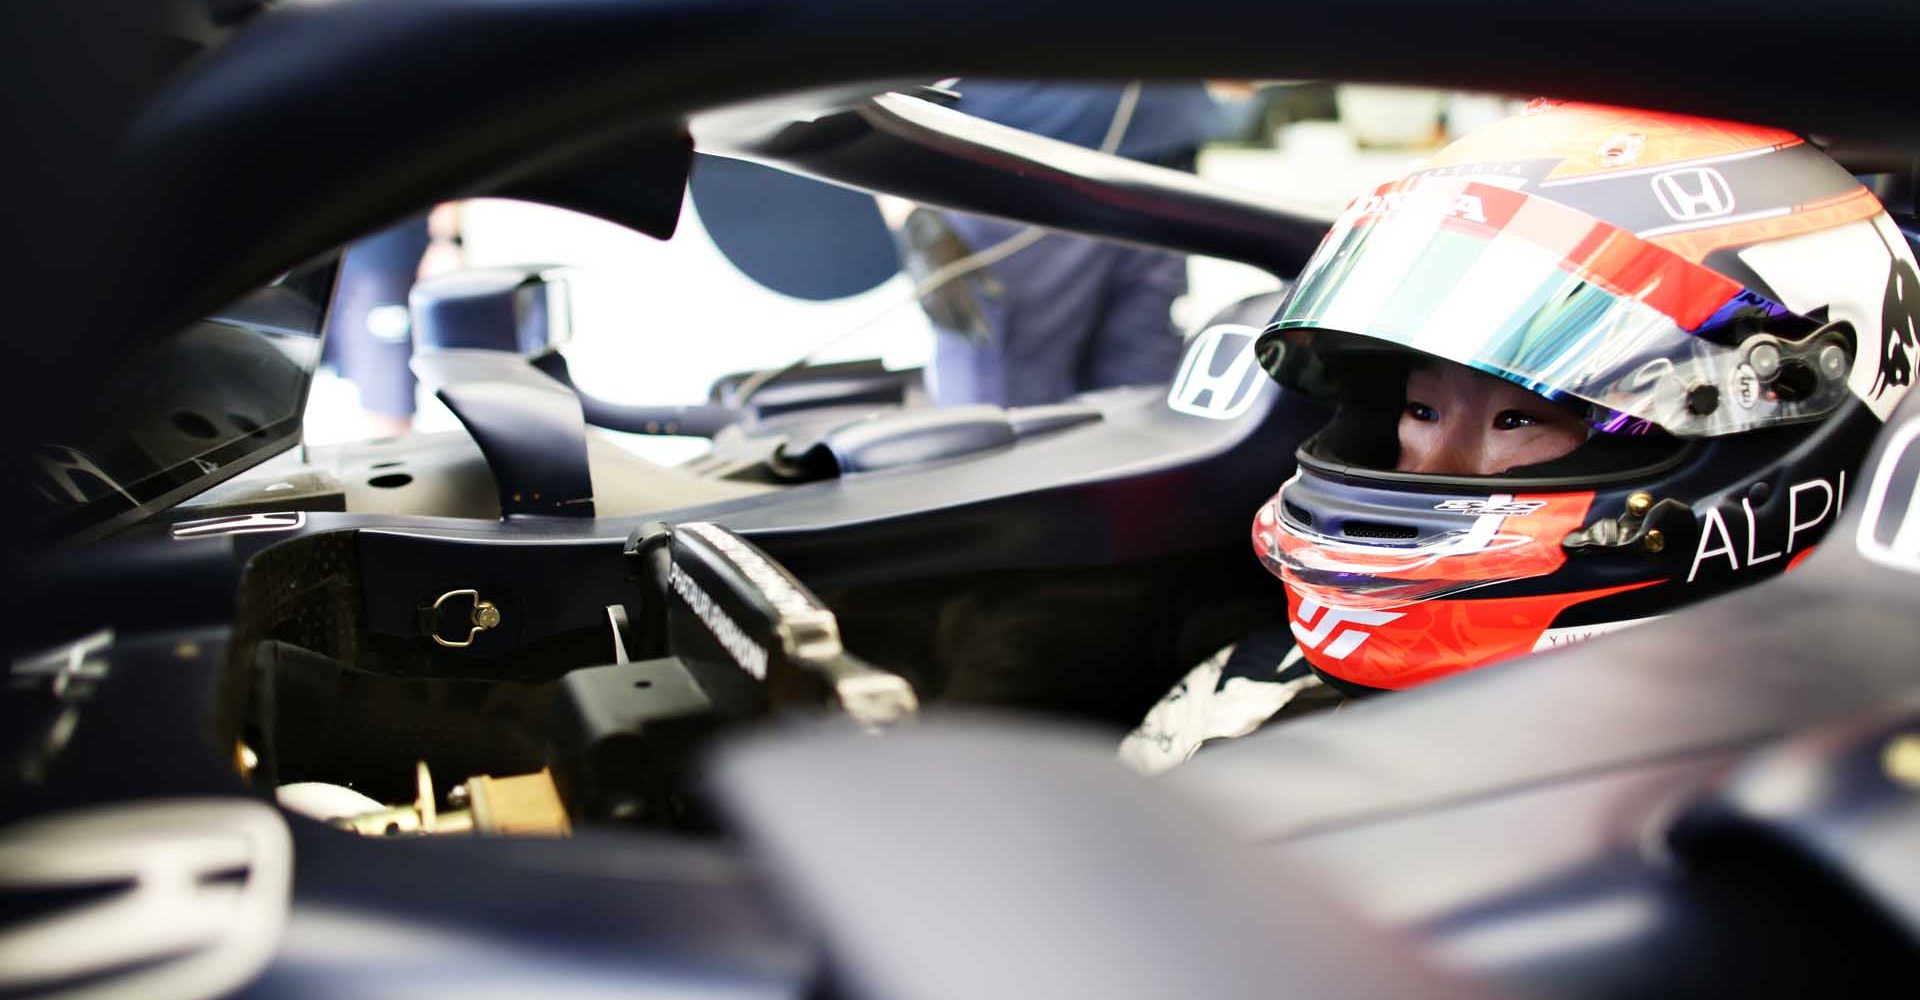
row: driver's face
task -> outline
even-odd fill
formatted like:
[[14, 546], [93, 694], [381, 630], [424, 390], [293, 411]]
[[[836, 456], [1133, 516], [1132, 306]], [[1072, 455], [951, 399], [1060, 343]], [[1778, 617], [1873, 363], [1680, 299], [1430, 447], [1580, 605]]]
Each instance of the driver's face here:
[[1577, 418], [1549, 402], [1505, 380], [1458, 365], [1443, 363], [1414, 369], [1407, 378], [1405, 403], [1398, 421], [1399, 456], [1396, 471], [1450, 475], [1495, 475], [1516, 467], [1550, 461], [1570, 453], [1586, 439], [1586, 428]]

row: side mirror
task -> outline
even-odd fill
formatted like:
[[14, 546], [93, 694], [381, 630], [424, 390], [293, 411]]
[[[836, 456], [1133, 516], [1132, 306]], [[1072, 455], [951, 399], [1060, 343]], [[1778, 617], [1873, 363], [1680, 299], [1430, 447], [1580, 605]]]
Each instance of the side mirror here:
[[521, 265], [465, 269], [419, 281], [408, 296], [415, 347], [422, 351], [456, 348], [484, 349], [530, 355], [564, 344], [571, 336], [571, 305], [568, 268], [551, 265]]

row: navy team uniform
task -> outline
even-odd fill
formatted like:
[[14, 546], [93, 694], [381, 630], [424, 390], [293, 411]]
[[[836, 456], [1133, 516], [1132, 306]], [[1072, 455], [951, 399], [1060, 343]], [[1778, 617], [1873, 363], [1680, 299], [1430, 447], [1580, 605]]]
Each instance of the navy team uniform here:
[[410, 417], [415, 411], [415, 378], [408, 367], [413, 348], [408, 317], [408, 296], [430, 240], [426, 216], [420, 216], [349, 244], [341, 260], [333, 310], [329, 314], [324, 343], [324, 362], [335, 365], [341, 376], [356, 383], [364, 410], [392, 417]]
[[[1168, 315], [1173, 300], [1187, 291], [1184, 257], [1165, 252], [1051, 233], [965, 280], [972, 283], [986, 318], [985, 336], [937, 326], [930, 390], [937, 402], [1026, 405], [1050, 402], [1087, 390], [1170, 380], [1184, 346]], [[957, 111], [1088, 148], [1098, 148], [1113, 122], [1125, 88], [1118, 84], [1054, 84], [962, 81]], [[1199, 146], [1218, 132], [1221, 116], [1201, 84], [1144, 84], [1117, 152], [1129, 158], [1191, 171]], [[972, 252], [987, 250], [1024, 230], [1020, 224], [958, 213], [946, 213], [948, 223]]]

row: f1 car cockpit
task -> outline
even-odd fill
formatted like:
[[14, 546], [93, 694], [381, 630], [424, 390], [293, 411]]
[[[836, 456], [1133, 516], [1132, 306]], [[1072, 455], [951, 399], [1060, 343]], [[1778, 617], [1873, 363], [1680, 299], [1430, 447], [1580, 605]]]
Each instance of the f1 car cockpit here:
[[[841, 83], [955, 64], [1083, 76], [1141, 62], [1189, 73], [1204, 48], [1240, 74], [1282, 66], [1271, 50], [1216, 30], [1249, 5], [1200, 4], [1218, 22], [1189, 56], [1164, 4], [1022, 12], [1024, 42], [990, 58], [961, 44], [1012, 15], [991, 1], [924, 53], [924, 19], [864, 4], [558, 2], [550, 4], [283, 4], [249, 15], [188, 61], [125, 138], [128, 246], [169, 247], [88, 310], [88, 406], [40, 414], [21, 462], [23, 545], [0, 711], [0, 994], [332, 997], [348, 993], [755, 996], [1553, 995], [1865, 993], [1910, 972], [1920, 931], [1920, 704], [1912, 651], [1920, 402], [1903, 402], [1836, 504], [1831, 535], [1793, 571], [1658, 621], [1275, 726], [1148, 782], [1113, 765], [1113, 742], [1197, 660], [1287, 610], [1247, 548], [1247, 525], [1328, 408], [1269, 379], [1254, 354], [1281, 293], [1248, 298], [1195, 327], [1174, 380], [1035, 406], [923, 407], [915, 375], [847, 361], [742, 372], [716, 381], [698, 405], [636, 406], [582, 389], [561, 351], [444, 346], [416, 358], [419, 377], [459, 420], [459, 430], [308, 448], [299, 437], [339, 244], [446, 194], [484, 192], [577, 209], [656, 235], [672, 231], [693, 149], [945, 206], [1297, 273], [1327, 224], [1194, 178], [968, 120], [920, 82]], [[1433, 77], [1654, 99], [1634, 73], [1678, 42], [1627, 47], [1606, 24], [1573, 37], [1520, 17], [1513, 38], [1584, 52], [1462, 65], [1460, 19], [1366, 6], [1297, 15], [1303, 72], [1359, 51], [1353, 74]], [[1858, 94], [1827, 78], [1770, 103], [1699, 69], [1690, 110], [1835, 114]], [[335, 139], [369, 107], [396, 116], [428, 105], [425, 82], [459, 73], [457, 106], [373, 155]], [[703, 459], [666, 467], [612, 446], [605, 431], [710, 437]], [[556, 278], [534, 269], [490, 276], [493, 314], [524, 318]], [[1910, 142], [1905, 110], [1865, 97], [1832, 149], [1875, 127]], [[256, 135], [286, 136], [287, 170], [265, 181], [246, 164]], [[1860, 19], [1822, 28], [1863, 41], [1912, 20], [1861, 4]], [[752, 82], [710, 72], [737, 60]]]

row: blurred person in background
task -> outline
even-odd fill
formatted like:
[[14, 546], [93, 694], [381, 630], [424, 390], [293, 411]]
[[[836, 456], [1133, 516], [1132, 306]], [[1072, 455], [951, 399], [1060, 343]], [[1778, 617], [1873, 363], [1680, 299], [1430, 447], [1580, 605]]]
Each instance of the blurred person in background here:
[[[1087, 390], [1169, 381], [1184, 347], [1170, 315], [1173, 301], [1187, 291], [1186, 258], [1164, 251], [1107, 243], [963, 213], [918, 208], [901, 225], [908, 272], [923, 287], [938, 283], [922, 300], [936, 331], [929, 390], [939, 404], [989, 403], [1010, 406], [1053, 402]], [[1201, 146], [1223, 128], [1219, 110], [1201, 83], [1049, 83], [1006, 81], [961, 81], [955, 110], [1038, 135], [1190, 172]]]
[[325, 335], [324, 360], [357, 388], [366, 436], [386, 436], [410, 431], [416, 408], [417, 381], [409, 366], [413, 348], [408, 296], [417, 280], [459, 269], [465, 263], [459, 203], [445, 203], [430, 211], [350, 244], [344, 252]]
[[1282, 584], [1286, 603], [1273, 620], [1194, 668], [1122, 743], [1121, 760], [1148, 773], [1176, 766], [1204, 746], [1343, 699], [1404, 688], [1646, 622], [1695, 602], [1789, 572], [1839, 518], [1847, 483], [1908, 388], [1920, 339], [1920, 280], [1907, 239], [1871, 192], [1818, 148], [1784, 130], [1619, 108], [1536, 101], [1522, 114], [1479, 130], [1350, 206], [1306, 265], [1254, 349], [1264, 369], [1286, 387], [1333, 403], [1333, 419], [1297, 450], [1298, 470], [1254, 516], [1254, 554]]

